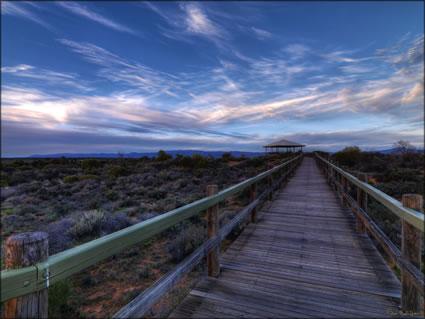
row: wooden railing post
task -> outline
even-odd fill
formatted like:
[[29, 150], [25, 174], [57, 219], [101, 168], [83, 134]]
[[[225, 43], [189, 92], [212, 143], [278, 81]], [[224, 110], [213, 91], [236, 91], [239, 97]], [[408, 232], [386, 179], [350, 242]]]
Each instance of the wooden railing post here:
[[348, 202], [345, 196], [343, 195], [347, 194], [348, 196], [348, 180], [343, 176], [341, 176], [342, 188], [342, 203], [343, 207], [348, 207]]
[[[253, 183], [250, 188], [250, 202], [252, 202], [256, 200], [257, 194], [257, 184], [255, 183]], [[252, 210], [251, 215], [251, 222], [255, 223], [257, 220], [257, 209], [256, 207]]]
[[[364, 192], [361, 188], [357, 187], [357, 201], [358, 205], [361, 209], [367, 213], [367, 193]], [[362, 220], [356, 215], [356, 231], [359, 233], [365, 233], [366, 229], [364, 224]], [[367, 179], [367, 174], [363, 173], [359, 173], [357, 176], [358, 179], [363, 182], [367, 182], [368, 178]]]
[[[48, 234], [43, 232], [31, 232], [13, 235], [6, 240], [5, 245], [5, 269], [13, 269], [31, 266], [44, 261], [48, 258]], [[48, 289], [42, 289], [42, 290], [6, 301], [3, 306], [3, 318], [48, 318]]]
[[[421, 269], [421, 255], [422, 245], [421, 232], [403, 219], [402, 222], [402, 255], [409, 261], [419, 269]], [[401, 307], [403, 312], [414, 313], [419, 313], [421, 304], [420, 295], [418, 290], [414, 285], [411, 278], [407, 272], [402, 269], [401, 272], [402, 294], [401, 299]], [[423, 199], [422, 195], [416, 194], [404, 194], [402, 197], [402, 206], [423, 212]]]
[[[218, 208], [218, 204], [217, 204], [207, 209], [208, 231], [208, 239], [212, 238], [216, 236], [219, 229]], [[208, 276], [217, 277], [220, 272], [220, 266], [219, 259], [220, 245], [210, 251], [207, 256], [207, 260]], [[214, 184], [212, 185], [207, 185], [207, 196], [212, 196], [218, 192], [218, 186]]]
[[[273, 182], [273, 178], [271, 173], [267, 178], [267, 186], [270, 191], [268, 195], [268, 200], [271, 201], [273, 196], [273, 188], [272, 190]], [[270, 163], [268, 163], [268, 169], [270, 169], [274, 166]]]

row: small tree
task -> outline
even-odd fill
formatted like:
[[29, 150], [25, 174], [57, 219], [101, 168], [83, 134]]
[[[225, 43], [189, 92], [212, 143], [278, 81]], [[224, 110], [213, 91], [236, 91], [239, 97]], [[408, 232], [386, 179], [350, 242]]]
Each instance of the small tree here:
[[351, 147], [346, 147], [342, 150], [334, 154], [334, 156], [335, 160], [339, 162], [342, 165], [352, 167], [356, 165], [359, 161], [361, 156], [361, 151], [359, 147], [355, 146], [349, 146]]
[[398, 152], [402, 153], [403, 154], [411, 153], [415, 151], [415, 147], [408, 141], [400, 140], [392, 145], [396, 148]]
[[163, 150], [159, 150], [156, 160], [159, 161], [164, 161], [168, 160], [172, 158], [172, 156], [168, 154]]

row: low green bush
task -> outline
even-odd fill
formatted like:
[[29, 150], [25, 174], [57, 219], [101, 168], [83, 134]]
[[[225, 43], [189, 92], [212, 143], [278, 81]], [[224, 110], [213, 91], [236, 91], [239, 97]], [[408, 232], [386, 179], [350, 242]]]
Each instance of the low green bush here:
[[70, 232], [74, 237], [78, 239], [88, 235], [97, 235], [101, 229], [102, 223], [105, 219], [105, 212], [98, 210], [90, 210], [83, 213], [75, 218], [75, 223], [70, 230]]
[[73, 288], [71, 282], [68, 280], [64, 280], [56, 283], [50, 286], [48, 290], [48, 300], [49, 298], [48, 307], [48, 318], [72, 318], [79, 317], [76, 310], [69, 304], [69, 300], [72, 294]]
[[66, 176], [63, 178], [63, 182], [66, 183], [74, 183], [79, 181], [80, 180], [78, 176], [74, 175], [70, 175], [72, 176]]
[[126, 167], [116, 165], [118, 166], [111, 166], [108, 170], [108, 176], [112, 178], [116, 178], [121, 176], [125, 176], [129, 174], [129, 172]]
[[191, 224], [188, 227], [180, 231], [179, 232], [176, 238], [169, 243], [167, 248], [171, 256], [172, 261], [178, 262], [188, 255], [195, 249], [204, 241], [206, 235], [205, 228]]
[[97, 168], [101, 167], [101, 163], [99, 160], [95, 159], [85, 159], [81, 161], [81, 166], [84, 171], [91, 171]]

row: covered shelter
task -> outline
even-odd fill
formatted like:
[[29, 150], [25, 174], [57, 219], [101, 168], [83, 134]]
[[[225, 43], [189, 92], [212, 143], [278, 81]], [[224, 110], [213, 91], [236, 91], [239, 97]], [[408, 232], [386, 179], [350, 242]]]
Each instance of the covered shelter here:
[[302, 152], [302, 148], [306, 146], [307, 145], [300, 144], [295, 142], [289, 141], [285, 139], [280, 139], [282, 140], [279, 140], [263, 146], [264, 147], [266, 152], [269, 153], [295, 152], [300, 151]]

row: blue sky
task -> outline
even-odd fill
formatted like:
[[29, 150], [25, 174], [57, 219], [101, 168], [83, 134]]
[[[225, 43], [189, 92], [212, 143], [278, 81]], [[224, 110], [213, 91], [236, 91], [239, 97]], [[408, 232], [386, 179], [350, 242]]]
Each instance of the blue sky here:
[[123, 2], [20, 2], [2, 1], [2, 95], [1, 124], [3, 156], [17, 156], [63, 152], [112, 152], [155, 151], [159, 149], [195, 149], [260, 151], [262, 145], [281, 137], [306, 144], [312, 149], [336, 150], [352, 144], [365, 149], [387, 148], [400, 138], [423, 148], [424, 24], [424, 2]]

